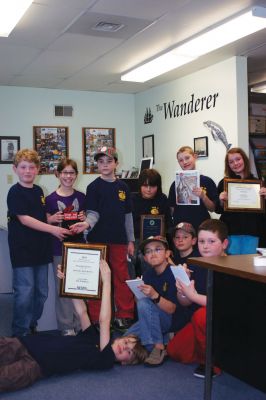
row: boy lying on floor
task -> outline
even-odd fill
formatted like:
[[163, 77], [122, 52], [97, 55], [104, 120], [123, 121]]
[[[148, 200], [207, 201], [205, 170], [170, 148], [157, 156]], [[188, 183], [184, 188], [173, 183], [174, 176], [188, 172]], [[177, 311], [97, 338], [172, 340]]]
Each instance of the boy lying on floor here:
[[59, 336], [43, 335], [25, 336], [17, 338], [10, 338], [4, 337], [0, 338], [0, 392], [20, 389], [29, 386], [39, 379], [50, 376], [54, 374], [65, 374], [79, 369], [84, 370], [93, 370], [97, 369], [101, 370], [111, 368], [115, 362], [119, 362], [123, 365], [131, 365], [143, 362], [147, 356], [147, 350], [141, 345], [137, 336], [133, 335], [124, 336], [116, 339], [111, 343], [110, 338], [111, 304], [111, 274], [108, 264], [102, 260], [100, 264], [101, 275], [103, 284], [101, 307], [99, 319], [100, 333], [98, 333], [90, 321], [85, 302], [79, 299], [73, 299], [74, 306], [80, 318], [82, 330], [77, 336]]

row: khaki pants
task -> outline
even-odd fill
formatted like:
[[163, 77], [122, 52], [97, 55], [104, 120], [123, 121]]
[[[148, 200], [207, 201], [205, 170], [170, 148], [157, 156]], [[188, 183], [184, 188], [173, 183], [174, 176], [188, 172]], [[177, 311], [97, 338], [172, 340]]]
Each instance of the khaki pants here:
[[0, 392], [15, 390], [23, 388], [29, 386], [42, 377], [41, 369], [37, 362], [31, 357], [27, 350], [17, 338], [0, 337]]

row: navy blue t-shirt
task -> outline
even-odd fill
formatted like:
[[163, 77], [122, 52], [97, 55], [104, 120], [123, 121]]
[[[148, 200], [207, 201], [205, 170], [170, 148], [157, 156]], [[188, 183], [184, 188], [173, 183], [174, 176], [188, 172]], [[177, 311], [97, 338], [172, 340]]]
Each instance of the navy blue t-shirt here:
[[190, 319], [190, 313], [189, 307], [185, 307], [180, 304], [177, 299], [177, 289], [175, 285], [175, 279], [173, 274], [171, 271], [169, 264], [162, 273], [158, 275], [152, 267], [144, 273], [143, 278], [144, 283], [153, 287], [161, 296], [175, 304], [176, 304], [176, 309], [172, 316], [172, 326], [171, 330], [176, 331], [182, 328]]
[[[196, 230], [203, 221], [210, 218], [209, 212], [201, 199], [199, 205], [176, 205], [176, 197], [175, 182], [173, 182], [170, 188], [168, 198], [169, 206], [174, 208], [173, 221], [174, 225], [176, 225], [180, 222], [187, 222], [191, 223]], [[204, 175], [200, 175], [200, 187], [204, 189], [208, 198], [216, 204], [217, 202], [217, 189], [214, 181], [210, 178]]]
[[112, 182], [106, 181], [99, 177], [89, 184], [87, 188], [85, 202], [85, 209], [98, 212], [100, 217], [93, 229], [89, 232], [87, 238], [88, 242], [122, 244], [128, 244], [125, 226], [125, 215], [131, 212], [131, 205], [130, 192], [128, 186], [123, 182], [118, 179]]
[[115, 364], [115, 356], [110, 341], [105, 348], [101, 351], [99, 347], [99, 335], [93, 326], [91, 326], [76, 336], [63, 336], [41, 335], [43, 334], [25, 336], [18, 338], [27, 349], [31, 356], [36, 360], [45, 376], [49, 376], [55, 374], [65, 374], [79, 369], [88, 370], [109, 369]]
[[138, 239], [140, 238], [140, 229], [141, 215], [164, 215], [165, 219], [165, 227], [167, 232], [172, 226], [172, 220], [168, 203], [167, 197], [164, 193], [158, 194], [152, 199], [146, 199], [142, 197], [140, 193], [132, 193], [132, 211], [133, 217], [135, 238]]
[[27, 188], [17, 183], [10, 188], [7, 198], [8, 214], [8, 238], [11, 261], [13, 268], [18, 267], [43, 265], [52, 261], [52, 255], [51, 234], [32, 229], [22, 224], [17, 217], [17, 215], [27, 215], [45, 223], [47, 222], [46, 218], [44, 194], [42, 190], [39, 186], [35, 185], [31, 188]]

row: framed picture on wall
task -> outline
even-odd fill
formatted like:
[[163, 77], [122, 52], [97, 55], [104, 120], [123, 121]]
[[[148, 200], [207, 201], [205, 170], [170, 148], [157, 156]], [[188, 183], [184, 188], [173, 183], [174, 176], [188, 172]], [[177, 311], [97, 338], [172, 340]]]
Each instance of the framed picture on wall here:
[[68, 127], [41, 126], [33, 126], [33, 142], [34, 148], [37, 152], [40, 158], [40, 169], [39, 174], [53, 174], [56, 169], [59, 162], [62, 158], [68, 157], [69, 152], [68, 149]]
[[115, 128], [107, 128], [84, 127], [82, 130], [83, 154], [83, 174], [95, 174], [99, 173], [97, 168], [97, 164], [94, 160], [94, 155], [104, 146], [111, 147], [115, 147]]
[[0, 164], [12, 164], [14, 156], [16, 153], [20, 148], [20, 137], [16, 136], [0, 136]]
[[208, 137], [206, 136], [202, 137], [200, 137], [194, 138], [194, 151], [197, 155], [199, 157], [208, 157]]
[[142, 139], [142, 157], [145, 158], [151, 157], [153, 158], [153, 162], [155, 162], [154, 157], [154, 135], [149, 135], [147, 136], [143, 136]]

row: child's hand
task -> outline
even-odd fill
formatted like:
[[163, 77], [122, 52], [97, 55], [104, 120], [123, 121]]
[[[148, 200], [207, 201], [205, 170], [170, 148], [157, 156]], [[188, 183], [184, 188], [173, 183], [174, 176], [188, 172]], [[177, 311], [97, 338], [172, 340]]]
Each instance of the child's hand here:
[[193, 294], [196, 293], [195, 286], [195, 282], [193, 279], [188, 286], [183, 283], [182, 282], [181, 280], [177, 279], [176, 280], [176, 284], [177, 290], [179, 295], [186, 297], [187, 297], [190, 301], [192, 296], [193, 298]]
[[143, 293], [144, 294], [148, 297], [152, 299], [158, 297], [158, 293], [152, 286], [145, 284], [143, 284], [139, 286], [139, 288]]
[[105, 283], [111, 282], [111, 271], [108, 264], [105, 260], [101, 259], [100, 262], [100, 269], [102, 281], [103, 283], [107, 282]]
[[128, 246], [127, 251], [129, 256], [133, 257], [134, 253], [134, 242], [130, 241], [128, 244]]
[[83, 222], [86, 220], [86, 216], [84, 211], [80, 211], [78, 214], [78, 219]]
[[266, 188], [264, 187], [262, 187], [259, 192], [260, 195], [266, 197]]
[[57, 267], [57, 276], [59, 279], [63, 279], [65, 276], [65, 275], [62, 271], [62, 267], [60, 263]]
[[58, 224], [64, 220], [64, 216], [63, 212], [59, 211], [54, 214], [50, 216], [50, 223], [57, 224]]
[[88, 222], [84, 221], [83, 222], [79, 222], [70, 226], [70, 230], [72, 234], [78, 234], [89, 228], [89, 226]]
[[52, 226], [52, 230], [51, 233], [61, 241], [67, 237], [72, 235], [72, 232], [70, 230], [56, 226]]
[[196, 196], [202, 199], [206, 194], [206, 192], [203, 188], [199, 187], [195, 187], [192, 189], [192, 193]]
[[193, 271], [189, 269], [186, 263], [180, 265], [182, 266], [182, 267], [190, 279], [191, 275], [191, 274]]
[[220, 201], [224, 202], [224, 201], [228, 200], [228, 195], [226, 191], [224, 191], [220, 193], [219, 197]]

